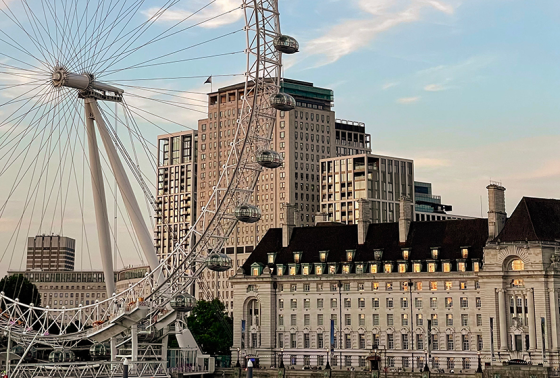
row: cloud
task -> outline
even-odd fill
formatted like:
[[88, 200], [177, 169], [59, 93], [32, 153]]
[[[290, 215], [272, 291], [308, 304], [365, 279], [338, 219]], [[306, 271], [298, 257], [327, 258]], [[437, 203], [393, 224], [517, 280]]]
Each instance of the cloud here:
[[395, 82], [391, 83], [388, 83], [382, 86], [382, 89], [385, 90], [386, 90], [399, 84]]
[[418, 96], [414, 97], [410, 97], [400, 98], [397, 100], [397, 103], [404, 104], [411, 104], [416, 102], [420, 100], [420, 97]]
[[427, 91], [434, 92], [446, 90], [447, 88], [442, 85], [438, 84], [429, 84], [424, 87], [424, 90]]
[[400, 25], [421, 20], [425, 9], [430, 9], [449, 14], [454, 13], [454, 7], [442, 1], [430, 0], [412, 0], [396, 2], [389, 0], [356, 0], [359, 8], [369, 14], [370, 18], [346, 20], [334, 26], [322, 36], [307, 43], [304, 50], [306, 55], [323, 55], [326, 59], [322, 59], [319, 65], [325, 65], [335, 62], [344, 56], [368, 46], [377, 35]]
[[432, 158], [416, 158], [415, 157], [414, 162], [415, 167], [424, 169], [435, 168], [447, 167], [451, 165], [451, 163], [448, 159]]
[[[188, 19], [188, 23], [185, 26], [201, 23], [199, 26], [205, 28], [216, 28], [236, 22], [243, 18], [243, 13], [237, 0], [217, 0], [209, 6], [206, 6], [206, 1], [195, 0], [190, 2], [192, 4], [192, 10], [170, 8], [157, 18], [157, 22], [165, 22], [176, 23]], [[151, 18], [159, 12], [161, 12], [161, 8], [153, 7], [141, 12], [147, 17]]]

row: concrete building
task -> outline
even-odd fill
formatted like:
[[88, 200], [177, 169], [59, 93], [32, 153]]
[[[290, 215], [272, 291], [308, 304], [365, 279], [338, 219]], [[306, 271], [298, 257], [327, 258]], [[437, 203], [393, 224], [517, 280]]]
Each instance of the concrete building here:
[[350, 224], [355, 224], [359, 216], [358, 199], [366, 199], [372, 203], [371, 222], [376, 223], [397, 221], [399, 210], [399, 199], [402, 195], [414, 199], [413, 185], [414, 181], [414, 165], [413, 160], [369, 154], [362, 154], [345, 157], [328, 158], [321, 161], [321, 213], [327, 216], [325, 220]]
[[456, 219], [472, 219], [473, 217], [464, 216], [446, 213], [452, 210], [452, 205], [447, 205], [442, 203], [441, 196], [432, 194], [432, 183], [424, 182], [414, 181], [414, 187], [415, 199], [414, 203], [415, 207], [415, 221], [430, 221]]
[[74, 270], [75, 256], [75, 240], [71, 238], [58, 235], [40, 235], [33, 237], [28, 237], [27, 258], [26, 270], [61, 271], [70, 271]]
[[371, 136], [365, 132], [365, 123], [339, 119], [335, 119], [335, 149], [336, 156], [345, 156], [369, 153], [371, 153]]
[[185, 236], [187, 231], [196, 219], [197, 201], [197, 131], [190, 130], [184, 132], [162, 135], [158, 136], [158, 156], [157, 199], [158, 211], [156, 215], [156, 223], [154, 233], [154, 242], [158, 256], [165, 257], [172, 251], [177, 242]]
[[[287, 202], [297, 205], [298, 213], [297, 224], [304, 226], [314, 225], [314, 216], [319, 210], [320, 196], [319, 159], [335, 156], [335, 145], [334, 138], [335, 116], [332, 108], [334, 99], [333, 90], [316, 87], [311, 83], [286, 79], [282, 83], [281, 91], [292, 95], [296, 101], [296, 109], [289, 112], [278, 111], [272, 142], [272, 148], [280, 153], [284, 161], [284, 166], [274, 170], [264, 170], [254, 191], [253, 203], [262, 210], [262, 219], [256, 224], [239, 224], [225, 246], [225, 251], [234, 261], [234, 268], [232, 272], [218, 273], [208, 271], [200, 282], [197, 298], [219, 297], [223, 301], [229, 311], [233, 308], [233, 292], [228, 280], [238, 266], [242, 265], [269, 228], [280, 227], [284, 222], [281, 204]], [[236, 121], [240, 113], [244, 88], [243, 83], [222, 88], [208, 95], [208, 117], [198, 121], [199, 144], [198, 149], [198, 207], [203, 206], [209, 198], [213, 187], [219, 178], [220, 168], [225, 161], [237, 126]]]
[[[428, 360], [429, 368], [469, 372], [476, 370], [479, 351], [483, 364], [499, 365], [514, 358], [558, 368], [560, 351], [560, 200], [523, 197], [509, 219], [505, 211], [505, 189], [496, 183], [488, 186], [489, 198], [488, 219], [474, 219], [421, 222], [412, 221], [412, 204], [401, 205], [398, 223], [370, 223], [369, 201], [359, 199], [360, 216], [355, 225], [324, 223], [314, 227], [294, 227], [290, 221], [281, 228], [271, 229], [231, 280], [234, 293], [234, 341], [232, 351], [240, 347], [242, 357], [255, 358], [262, 366], [278, 366], [281, 360], [297, 369], [307, 366], [324, 366], [328, 357], [334, 369], [367, 368], [372, 360], [379, 360], [381, 369], [420, 369]], [[286, 217], [293, 218], [293, 213], [288, 206]]]

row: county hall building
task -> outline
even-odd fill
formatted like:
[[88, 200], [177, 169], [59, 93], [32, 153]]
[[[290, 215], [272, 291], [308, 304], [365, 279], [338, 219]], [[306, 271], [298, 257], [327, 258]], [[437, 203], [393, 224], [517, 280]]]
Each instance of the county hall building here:
[[281, 359], [287, 367], [324, 366], [328, 357], [333, 368], [369, 369], [372, 360], [379, 361], [381, 368], [410, 370], [424, 367], [427, 360], [429, 368], [473, 372], [477, 367], [479, 355], [483, 364], [499, 365], [511, 359], [522, 359], [531, 363], [559, 367], [560, 200], [523, 197], [508, 219], [505, 209], [505, 189], [497, 183], [488, 186], [489, 202], [488, 218], [421, 222], [412, 221], [412, 203], [405, 198], [400, 200], [398, 223], [372, 223], [368, 200], [359, 200], [356, 225], [346, 225], [319, 221], [315, 227], [295, 227], [297, 215], [293, 206], [286, 206], [283, 227], [270, 229], [247, 260], [230, 280], [234, 293], [234, 354], [239, 350], [241, 359], [252, 358], [261, 366], [278, 366]]

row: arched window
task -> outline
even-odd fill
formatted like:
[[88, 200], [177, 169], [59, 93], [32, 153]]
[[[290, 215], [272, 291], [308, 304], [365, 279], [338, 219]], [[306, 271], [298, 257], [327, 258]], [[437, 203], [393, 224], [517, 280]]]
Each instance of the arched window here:
[[515, 260], [511, 261], [510, 268], [510, 270], [515, 271], [523, 271], [524, 269], [524, 262], [520, 259], [513, 259]]

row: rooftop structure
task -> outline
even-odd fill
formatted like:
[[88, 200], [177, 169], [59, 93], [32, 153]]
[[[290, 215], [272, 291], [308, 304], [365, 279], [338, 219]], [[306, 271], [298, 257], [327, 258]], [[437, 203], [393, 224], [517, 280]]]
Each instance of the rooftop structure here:
[[70, 271], [74, 270], [75, 256], [75, 240], [71, 238], [58, 235], [40, 235], [33, 237], [28, 237], [27, 256], [27, 261], [26, 270], [57, 271]]

